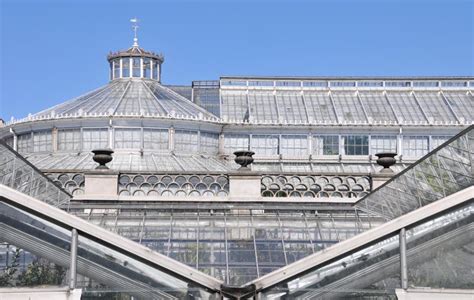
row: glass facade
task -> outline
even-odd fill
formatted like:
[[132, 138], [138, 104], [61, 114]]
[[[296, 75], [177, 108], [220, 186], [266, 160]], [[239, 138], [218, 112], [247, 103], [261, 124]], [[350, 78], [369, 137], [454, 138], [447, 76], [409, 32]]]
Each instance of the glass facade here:
[[83, 150], [91, 150], [101, 148], [105, 148], [109, 147], [109, 133], [107, 128], [83, 128], [82, 133]]
[[121, 59], [122, 67], [122, 76], [123, 78], [130, 77], [131, 72], [130, 68], [131, 70], [130, 62], [130, 58], [126, 57], [128, 58], [123, 58]]
[[452, 136], [431, 136], [431, 145], [430, 147], [432, 151], [441, 145], [445, 142], [449, 140]]
[[140, 128], [114, 128], [114, 144], [115, 148], [120, 149], [141, 149], [143, 148], [141, 136], [142, 136], [142, 132]]
[[[338, 211], [319, 210], [318, 216], [311, 212], [311, 208], [299, 205], [298, 209], [278, 208], [270, 206], [256, 208], [243, 203], [229, 204], [216, 203], [207, 205], [201, 202], [199, 209], [187, 209], [181, 205], [171, 206], [164, 204], [159, 208], [144, 207], [135, 209], [125, 208], [121, 210], [111, 209], [106, 211], [94, 208], [88, 213], [72, 207], [72, 213], [91, 222], [102, 226], [111, 231], [138, 242], [162, 254], [175, 259], [227, 283], [237, 285], [245, 283], [298, 260], [371, 228], [380, 225], [383, 220], [350, 209]], [[144, 230], [140, 229], [144, 224]]]
[[376, 154], [382, 152], [393, 152], [398, 153], [397, 150], [397, 137], [395, 136], [372, 135], [370, 138], [370, 144], [371, 154]]
[[250, 139], [249, 135], [241, 134], [225, 134], [225, 140], [224, 145], [225, 153], [229, 154], [233, 154], [234, 151], [243, 150], [249, 150], [250, 143]]
[[132, 76], [135, 77], [140, 77], [141, 75], [141, 59], [139, 58], [132, 58], [132, 71], [133, 69]]
[[[329, 156], [341, 154], [355, 156], [364, 156], [381, 152], [395, 152], [409, 160], [419, 158], [448, 140], [450, 136], [443, 135], [423, 136], [406, 136], [377, 134], [367, 135], [322, 135], [292, 134], [254, 134], [250, 135], [233, 133], [225, 133], [222, 141], [225, 154], [232, 154], [235, 150], [250, 149], [260, 156], [281, 154], [285, 157], [304, 158], [311, 154], [318, 156]], [[54, 131], [48, 130], [18, 135], [17, 143], [20, 153], [54, 152], [56, 142], [58, 152], [79, 151], [87, 151], [102, 147], [108, 147], [110, 128], [88, 128], [78, 129], [66, 128], [57, 130], [57, 140], [52, 139]], [[169, 136], [168, 129], [147, 127], [116, 127], [112, 129], [113, 135], [112, 148], [142, 151], [169, 150]], [[175, 136], [175, 150], [187, 152], [191, 150], [215, 155], [219, 154], [219, 134], [214, 132], [177, 129]], [[13, 138], [9, 137], [8, 141], [13, 147]], [[310, 146], [308, 135], [312, 141]], [[125, 97], [124, 102], [129, 101]]]
[[306, 135], [282, 135], [280, 142], [280, 154], [285, 156], [300, 157], [304, 157], [309, 155], [308, 150], [308, 139]]
[[149, 79], [160, 80], [159, 76], [160, 64], [157, 59], [146, 57], [142, 57], [135, 56], [131, 57], [124, 57], [112, 59], [110, 62], [110, 68], [111, 72], [110, 76], [113, 81], [113, 79], [128, 78], [132, 77], [137, 78], [145, 78]]
[[252, 135], [251, 138], [251, 142], [250, 149], [256, 153], [256, 155], [276, 155], [280, 153], [278, 153], [279, 145], [279, 136], [277, 135]]
[[168, 146], [169, 140], [169, 134], [167, 129], [158, 129], [144, 128], [143, 133], [144, 149], [155, 150], [166, 150], [170, 147]]
[[120, 59], [114, 59], [112, 63], [113, 74], [113, 78], [120, 78], [121, 74], [120, 73]]
[[215, 133], [205, 132], [200, 131], [200, 151], [206, 153], [215, 155], [218, 153], [219, 147], [219, 135]]
[[58, 150], [63, 151], [61, 150], [68, 151], [77, 151], [81, 149], [81, 131], [78, 129], [61, 129], [63, 130], [58, 130]]
[[28, 133], [19, 135], [18, 134], [17, 141], [18, 152], [23, 153], [33, 152], [33, 144], [32, 133]]
[[175, 133], [174, 148], [178, 151], [189, 151], [198, 152], [199, 148], [198, 137], [198, 132], [196, 131], [180, 130], [176, 130]]
[[403, 152], [402, 154], [409, 157], [422, 157], [422, 156], [427, 154], [429, 150], [429, 137], [427, 136], [403, 136]]

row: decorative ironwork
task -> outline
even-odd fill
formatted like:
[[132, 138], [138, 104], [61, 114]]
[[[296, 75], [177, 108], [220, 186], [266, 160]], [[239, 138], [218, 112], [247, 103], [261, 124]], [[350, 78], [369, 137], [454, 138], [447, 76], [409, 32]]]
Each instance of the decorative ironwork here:
[[167, 197], [224, 197], [228, 196], [229, 188], [229, 180], [226, 175], [192, 174], [182, 175], [166, 174], [162, 175], [154, 174], [121, 174], [119, 177], [119, 195], [128, 196], [144, 196]]
[[74, 196], [80, 195], [84, 195], [84, 187], [85, 179], [84, 174], [80, 173], [47, 173], [46, 175], [55, 183], [60, 186]]
[[301, 175], [263, 175], [261, 182], [261, 193], [263, 197], [300, 197], [323, 198], [329, 197], [350, 198], [360, 198], [368, 194], [371, 189], [371, 178], [368, 176], [323, 176]]

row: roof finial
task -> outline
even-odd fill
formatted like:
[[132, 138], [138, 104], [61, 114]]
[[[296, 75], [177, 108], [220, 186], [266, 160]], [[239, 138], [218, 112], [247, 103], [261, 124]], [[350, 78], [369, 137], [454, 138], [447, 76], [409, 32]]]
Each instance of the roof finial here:
[[138, 25], [139, 20], [135, 17], [135, 18], [130, 19], [130, 21], [132, 24], [132, 28], [134, 32], [134, 40], [133, 47], [138, 47], [138, 45], [137, 30], [139, 26]]

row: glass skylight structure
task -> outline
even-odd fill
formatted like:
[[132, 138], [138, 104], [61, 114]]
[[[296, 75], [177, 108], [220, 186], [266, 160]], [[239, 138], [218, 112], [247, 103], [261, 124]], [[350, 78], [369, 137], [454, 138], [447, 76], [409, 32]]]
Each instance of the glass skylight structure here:
[[[70, 100], [26, 117], [0, 123], [0, 282], [20, 287], [27, 270], [41, 266], [56, 270], [54, 284], [81, 289], [85, 299], [104, 298], [135, 299], [312, 299], [327, 298], [394, 299], [399, 290], [410, 292], [407, 286], [473, 290], [469, 261], [473, 261], [472, 216], [474, 137], [474, 77], [222, 77], [217, 80], [195, 81], [189, 86], [165, 85], [161, 83], [163, 56], [140, 48], [136, 40], [130, 49], [108, 54], [110, 81], [103, 86]], [[90, 153], [97, 149], [113, 150], [112, 161], [98, 169], [97, 165], [110, 156]], [[376, 161], [384, 151], [395, 158]], [[30, 285], [52, 285], [51, 280]]]

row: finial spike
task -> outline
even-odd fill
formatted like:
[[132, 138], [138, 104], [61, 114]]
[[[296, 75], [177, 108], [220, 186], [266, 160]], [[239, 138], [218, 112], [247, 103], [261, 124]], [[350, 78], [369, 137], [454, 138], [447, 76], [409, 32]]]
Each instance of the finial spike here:
[[139, 20], [135, 17], [135, 18], [130, 19], [130, 21], [132, 24], [132, 28], [134, 32], [134, 40], [133, 38], [134, 44], [133, 42], [133, 47], [138, 47], [138, 44], [137, 31], [139, 27], [138, 24]]

